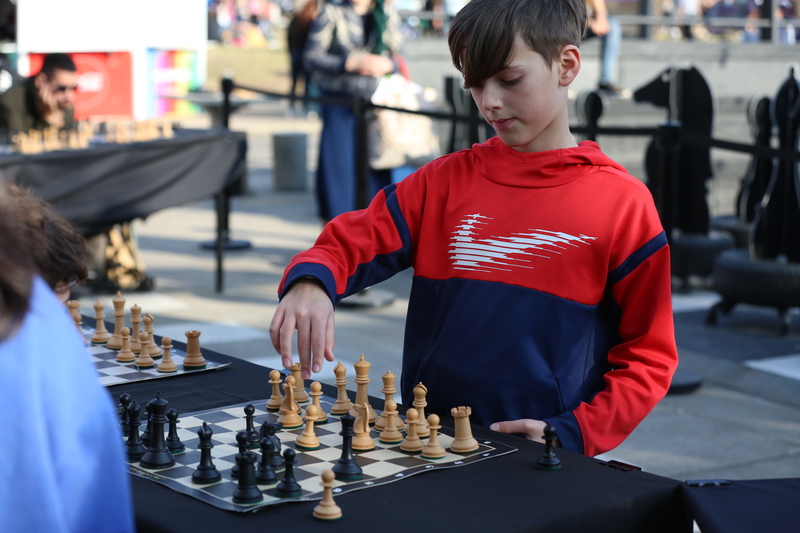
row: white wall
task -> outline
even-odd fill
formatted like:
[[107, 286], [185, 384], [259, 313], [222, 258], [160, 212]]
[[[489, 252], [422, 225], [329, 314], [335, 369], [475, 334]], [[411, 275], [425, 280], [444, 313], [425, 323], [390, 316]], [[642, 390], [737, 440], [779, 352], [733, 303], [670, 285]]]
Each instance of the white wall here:
[[27, 54], [33, 52], [43, 53], [62, 52], [108, 52], [127, 51], [131, 53], [133, 66], [133, 82], [134, 116], [144, 118], [146, 98], [146, 49], [151, 48], [171, 50], [197, 50], [201, 80], [206, 78], [207, 18], [206, 11], [206, 0], [17, 0], [17, 48], [19, 55], [19, 72], [28, 76]]

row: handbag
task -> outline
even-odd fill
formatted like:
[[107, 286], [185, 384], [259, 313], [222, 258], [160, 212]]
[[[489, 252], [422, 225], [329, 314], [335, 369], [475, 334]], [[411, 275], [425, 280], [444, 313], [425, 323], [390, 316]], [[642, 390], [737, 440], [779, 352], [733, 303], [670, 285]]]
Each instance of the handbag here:
[[[440, 155], [439, 139], [432, 120], [427, 116], [386, 109], [375, 109], [375, 118], [369, 124], [369, 159], [371, 168], [378, 170], [398, 168], [404, 166], [419, 167], [431, 161]], [[417, 110], [432, 106], [423, 96], [424, 91], [421, 86], [408, 80], [400, 74], [391, 74], [381, 78], [371, 98], [373, 104], [402, 109]]]

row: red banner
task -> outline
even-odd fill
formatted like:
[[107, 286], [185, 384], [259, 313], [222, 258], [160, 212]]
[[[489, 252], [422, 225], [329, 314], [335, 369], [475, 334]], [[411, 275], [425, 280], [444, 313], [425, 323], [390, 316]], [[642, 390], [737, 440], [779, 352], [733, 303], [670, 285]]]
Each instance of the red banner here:
[[[130, 52], [68, 53], [76, 65], [78, 77], [78, 90], [74, 96], [75, 115], [78, 120], [107, 116], [122, 117], [129, 117], [133, 115], [132, 62]], [[39, 73], [46, 54], [32, 52], [29, 56], [31, 74]]]

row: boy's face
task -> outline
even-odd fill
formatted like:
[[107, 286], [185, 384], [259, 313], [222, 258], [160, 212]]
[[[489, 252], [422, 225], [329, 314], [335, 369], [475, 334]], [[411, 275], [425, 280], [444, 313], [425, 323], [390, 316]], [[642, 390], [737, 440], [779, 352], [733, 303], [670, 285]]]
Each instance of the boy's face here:
[[469, 88], [484, 119], [493, 127], [500, 138], [506, 145], [523, 152], [534, 152], [562, 148], [575, 145], [569, 130], [566, 108], [566, 97], [567, 87], [579, 70], [580, 56], [576, 49], [578, 65], [574, 73], [565, 71], [571, 65], [564, 66], [562, 60], [555, 61], [551, 67], [540, 54], [534, 51], [518, 35], [506, 68], [484, 81], [480, 86]]

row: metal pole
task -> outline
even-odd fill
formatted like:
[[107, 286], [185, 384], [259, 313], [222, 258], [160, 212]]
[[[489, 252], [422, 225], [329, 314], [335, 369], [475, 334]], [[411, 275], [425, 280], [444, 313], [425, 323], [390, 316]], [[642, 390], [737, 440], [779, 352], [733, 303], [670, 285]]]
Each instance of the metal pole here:
[[[648, 16], [652, 14], [652, 8], [650, 0], [639, 0], [639, 15]], [[649, 39], [651, 32], [650, 26], [643, 24], [639, 26], [639, 37], [643, 39]]]
[[680, 163], [680, 132], [682, 125], [679, 121], [669, 121], [658, 126], [658, 134], [656, 139], [659, 155], [659, 176], [656, 194], [656, 205], [668, 240], [672, 241], [672, 233], [677, 223], [678, 201], [680, 192], [678, 184]]
[[222, 116], [222, 127], [229, 130], [229, 120], [231, 112], [231, 95], [234, 84], [232, 78], [227, 75], [223, 75], [221, 82], [221, 88], [223, 97]]
[[367, 207], [369, 203], [370, 170], [369, 159], [368, 115], [369, 109], [369, 100], [360, 96], [354, 100], [353, 111], [355, 119], [355, 159], [356, 209], [363, 209]]

